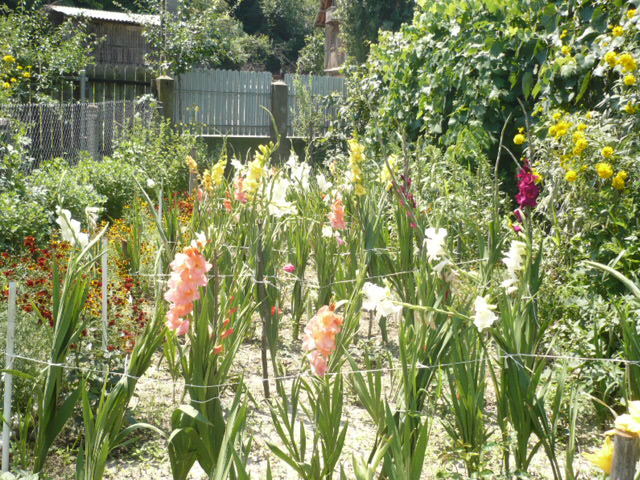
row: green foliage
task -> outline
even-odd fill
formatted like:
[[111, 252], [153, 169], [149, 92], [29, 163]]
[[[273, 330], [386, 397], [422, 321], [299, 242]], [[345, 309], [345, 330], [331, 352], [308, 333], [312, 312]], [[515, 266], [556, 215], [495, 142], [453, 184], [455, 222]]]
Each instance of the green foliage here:
[[488, 150], [495, 153], [503, 126], [510, 118], [507, 138], [512, 137], [516, 127], [525, 125], [520, 103], [530, 112], [536, 98], [546, 98], [568, 107], [579, 101], [582, 106], [598, 101], [601, 82], [594, 81], [587, 96], [581, 90], [595, 65], [592, 55], [576, 55], [575, 59], [558, 61], [555, 51], [568, 35], [586, 44], [607, 28], [607, 12], [615, 7], [605, 3], [564, 9], [542, 0], [496, 1], [490, 2], [459, 0], [454, 2], [445, 1], [423, 2], [416, 12], [413, 24], [404, 26], [398, 34], [384, 33], [379, 44], [373, 47], [368, 61], [354, 77], [351, 101], [354, 127], [362, 134], [383, 142], [398, 133], [411, 141], [423, 137], [431, 143], [444, 147], [454, 145], [469, 129], [484, 130], [489, 137]]
[[261, 38], [265, 39], [269, 45], [269, 49], [253, 52], [248, 61], [249, 65], [257, 69], [265, 69], [274, 73], [294, 71], [299, 54], [305, 45], [306, 40], [313, 32], [313, 24], [318, 7], [316, 0], [230, 0], [233, 10], [233, 15], [242, 22], [244, 30], [254, 39]]
[[10, 10], [5, 6], [1, 7], [0, 24], [0, 83], [0, 103], [7, 101], [28, 102], [46, 101], [61, 85], [63, 75], [76, 72], [92, 63], [91, 53], [95, 45], [93, 38], [87, 32], [84, 23], [67, 21], [56, 27], [48, 19], [46, 11], [39, 8], [20, 5], [14, 10]]
[[344, 0], [339, 3], [339, 15], [341, 22], [340, 29], [343, 42], [348, 56], [356, 63], [362, 63], [366, 60], [371, 44], [377, 43], [380, 31], [397, 31], [403, 23], [409, 22], [412, 18], [415, 6], [415, 0]]
[[233, 18], [226, 2], [219, 0], [206, 3], [200, 2], [180, 2], [177, 13], [163, 13], [163, 1], [150, 0], [149, 7], [153, 13], [163, 14], [161, 25], [148, 26], [144, 33], [152, 51], [148, 56], [147, 60], [157, 73], [178, 74], [197, 67], [208, 68], [234, 68], [243, 63], [247, 57], [243, 44], [244, 34], [240, 22]]
[[319, 75], [323, 74], [324, 66], [325, 42], [325, 33], [321, 30], [317, 30], [306, 36], [304, 47], [300, 50], [296, 68], [297, 73], [304, 74], [314, 74]]

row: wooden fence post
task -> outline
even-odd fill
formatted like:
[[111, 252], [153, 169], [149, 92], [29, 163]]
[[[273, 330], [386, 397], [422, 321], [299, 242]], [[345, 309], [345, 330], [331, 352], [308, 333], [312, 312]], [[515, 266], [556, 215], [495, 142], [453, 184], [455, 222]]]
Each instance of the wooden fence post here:
[[101, 136], [101, 132], [98, 125], [98, 105], [94, 104], [87, 104], [86, 125], [86, 141], [87, 151], [90, 153], [94, 160], [99, 160], [99, 143]]
[[155, 79], [158, 98], [162, 106], [162, 115], [172, 123], [176, 122], [175, 113], [176, 109], [175, 80], [168, 76], [162, 76]]
[[282, 162], [286, 161], [288, 154], [288, 143], [287, 139], [288, 119], [288, 86], [283, 80], [279, 80], [272, 83], [271, 98], [271, 111], [275, 125], [271, 124], [270, 129], [270, 136], [273, 142], [277, 142], [280, 137], [280, 145], [278, 150], [275, 154], [276, 160]]
[[614, 452], [612, 469], [611, 474], [611, 480], [634, 480], [635, 477], [636, 467], [640, 454], [640, 447], [638, 438], [616, 430], [614, 441]]

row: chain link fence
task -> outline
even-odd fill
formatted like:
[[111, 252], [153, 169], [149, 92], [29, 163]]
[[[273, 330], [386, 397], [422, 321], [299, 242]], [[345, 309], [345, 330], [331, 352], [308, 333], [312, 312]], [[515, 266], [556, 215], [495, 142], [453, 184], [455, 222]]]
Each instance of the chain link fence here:
[[72, 164], [78, 159], [80, 152], [87, 152], [96, 159], [111, 155], [116, 142], [129, 127], [138, 119], [148, 126], [151, 122], [157, 105], [150, 97], [143, 97], [138, 100], [112, 101], [97, 103], [35, 104], [9, 105], [0, 106], [0, 131], [7, 133], [22, 127], [29, 140], [28, 150], [31, 161], [24, 166], [29, 173], [43, 162], [60, 156]]

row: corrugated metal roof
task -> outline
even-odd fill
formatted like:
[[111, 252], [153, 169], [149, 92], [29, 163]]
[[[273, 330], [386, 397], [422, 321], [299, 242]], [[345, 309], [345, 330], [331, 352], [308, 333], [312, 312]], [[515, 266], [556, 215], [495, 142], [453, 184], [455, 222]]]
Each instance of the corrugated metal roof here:
[[122, 23], [141, 25], [160, 25], [160, 15], [144, 14], [136, 14], [121, 12], [115, 12], [103, 10], [98, 10], [56, 5], [47, 5], [46, 9], [72, 17], [82, 17], [99, 20]]

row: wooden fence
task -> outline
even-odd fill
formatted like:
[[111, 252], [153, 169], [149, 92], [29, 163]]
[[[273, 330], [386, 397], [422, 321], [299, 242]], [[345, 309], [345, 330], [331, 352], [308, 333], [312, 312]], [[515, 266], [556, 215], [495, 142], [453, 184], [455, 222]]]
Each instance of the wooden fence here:
[[60, 103], [80, 102], [84, 101], [92, 103], [98, 103], [110, 101], [130, 101], [152, 92], [153, 75], [146, 67], [138, 66], [101, 64], [87, 67], [84, 71], [72, 76], [66, 76], [54, 96]]
[[[198, 126], [203, 135], [254, 136], [265, 137], [270, 135], [271, 118], [268, 112], [272, 110], [272, 75], [267, 72], [249, 72], [218, 70], [196, 70], [176, 76], [174, 115], [174, 122]], [[320, 100], [330, 95], [342, 96], [346, 93], [344, 79], [335, 77], [286, 75], [285, 79], [288, 89], [288, 137], [295, 137], [303, 134], [298, 127], [300, 116], [311, 111], [320, 112], [320, 124], [317, 129], [324, 131], [337, 112], [337, 107], [323, 104]], [[308, 95], [301, 95], [300, 88], [308, 89]], [[308, 99], [312, 104], [302, 105]]]

